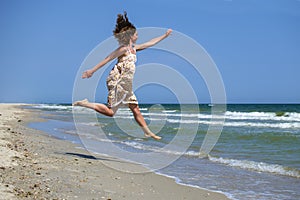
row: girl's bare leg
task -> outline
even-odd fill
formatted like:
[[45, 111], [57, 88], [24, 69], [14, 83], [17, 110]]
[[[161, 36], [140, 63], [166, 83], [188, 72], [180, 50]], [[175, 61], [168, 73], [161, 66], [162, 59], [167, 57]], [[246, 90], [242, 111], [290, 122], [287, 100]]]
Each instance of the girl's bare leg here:
[[161, 138], [162, 137], [158, 136], [151, 132], [151, 131], [148, 127], [139, 109], [138, 105], [134, 104], [129, 104], [129, 107], [133, 113], [134, 117], [136, 121], [141, 127], [144, 132], [145, 136], [147, 137], [151, 137], [157, 140], [160, 140]]
[[92, 109], [104, 115], [111, 117], [113, 117], [116, 112], [118, 108], [117, 107], [111, 108], [110, 108], [103, 104], [97, 103], [91, 103], [86, 99], [83, 100], [74, 102], [73, 105], [74, 106], [80, 106]]

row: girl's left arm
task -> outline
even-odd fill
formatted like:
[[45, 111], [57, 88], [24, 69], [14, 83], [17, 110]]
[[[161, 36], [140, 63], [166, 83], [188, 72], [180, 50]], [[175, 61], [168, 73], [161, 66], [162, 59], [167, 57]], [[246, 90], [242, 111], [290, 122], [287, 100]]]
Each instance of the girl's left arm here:
[[154, 38], [150, 40], [149, 41], [142, 44], [139, 44], [135, 45], [135, 49], [138, 51], [143, 50], [149, 47], [153, 46], [169, 36], [172, 32], [172, 29], [168, 29], [166, 33], [161, 36]]

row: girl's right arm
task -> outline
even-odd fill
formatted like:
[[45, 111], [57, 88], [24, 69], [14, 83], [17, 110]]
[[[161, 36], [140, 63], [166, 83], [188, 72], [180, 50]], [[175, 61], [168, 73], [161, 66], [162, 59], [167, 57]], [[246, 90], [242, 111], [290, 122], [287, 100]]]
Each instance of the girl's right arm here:
[[103, 60], [97, 64], [97, 65], [90, 69], [84, 72], [82, 76], [83, 80], [85, 78], [90, 78], [93, 74], [94, 73], [99, 69], [112, 60], [116, 58], [121, 56], [122, 55], [126, 52], [126, 47], [120, 47], [114, 51], [110, 54]]
[[153, 46], [166, 38], [172, 33], [172, 29], [168, 29], [165, 34], [164, 34], [161, 36], [154, 38], [149, 41], [142, 44], [137, 44], [135, 47], [137, 51], [143, 50], [152, 46]]

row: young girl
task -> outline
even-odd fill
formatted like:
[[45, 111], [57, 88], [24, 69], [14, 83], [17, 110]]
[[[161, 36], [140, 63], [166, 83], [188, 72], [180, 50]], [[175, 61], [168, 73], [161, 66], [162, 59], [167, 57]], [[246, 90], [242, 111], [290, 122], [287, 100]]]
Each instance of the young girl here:
[[124, 15], [118, 14], [115, 30], [113, 32], [115, 37], [119, 43], [119, 47], [91, 69], [88, 70], [83, 73], [82, 78], [89, 78], [99, 69], [113, 59], [118, 58], [118, 62], [111, 71], [107, 79], [108, 95], [108, 100], [107, 105], [96, 103], [91, 103], [86, 99], [74, 103], [73, 106], [81, 106], [92, 109], [107, 116], [113, 117], [117, 110], [120, 104], [127, 104], [133, 114], [136, 121], [143, 130], [146, 137], [151, 137], [159, 141], [161, 138], [150, 131], [139, 109], [138, 103], [137, 99], [132, 90], [132, 84], [135, 71], [136, 51], [143, 50], [156, 44], [166, 38], [171, 34], [172, 30], [170, 29], [162, 36], [154, 38], [147, 42], [142, 44], [136, 44], [138, 36], [135, 26], [128, 20], [126, 11]]

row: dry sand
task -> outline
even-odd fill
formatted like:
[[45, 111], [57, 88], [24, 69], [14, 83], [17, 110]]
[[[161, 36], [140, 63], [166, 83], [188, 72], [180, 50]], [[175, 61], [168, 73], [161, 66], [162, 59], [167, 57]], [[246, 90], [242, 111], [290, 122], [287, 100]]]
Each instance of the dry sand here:
[[121, 199], [140, 200], [144, 199], [149, 200], [177, 200], [189, 199], [212, 200], [224, 200], [228, 198], [225, 195], [197, 188], [180, 185], [176, 183], [173, 179], [158, 175], [154, 173], [135, 174], [118, 171], [108, 167], [102, 163], [108, 162], [129, 167], [143, 167], [141, 166], [130, 166], [131, 164], [108, 157], [93, 157], [86, 150], [80, 149], [70, 142], [54, 138], [43, 132], [31, 129], [26, 126], [29, 122], [36, 122], [41, 120], [38, 111], [22, 109], [20, 105], [14, 104], [0, 104], [0, 157], [1, 161], [0, 166], [0, 199], [106, 199], [117, 200]]

